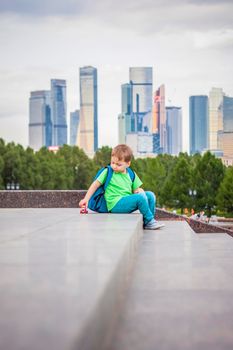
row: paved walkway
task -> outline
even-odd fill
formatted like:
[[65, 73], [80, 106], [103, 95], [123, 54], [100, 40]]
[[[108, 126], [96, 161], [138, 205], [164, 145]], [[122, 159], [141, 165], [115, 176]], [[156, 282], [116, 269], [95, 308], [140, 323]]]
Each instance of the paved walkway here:
[[0, 209], [0, 349], [7, 350], [179, 350], [233, 350], [233, 238], [225, 234], [195, 234], [185, 221], [165, 221], [166, 228], [155, 231], [142, 231], [142, 216], [136, 213], [127, 215], [107, 214], [80, 215], [78, 209]]
[[105, 340], [106, 330], [110, 330], [114, 309], [118, 301], [125, 278], [134, 260], [135, 252], [141, 234], [142, 220], [141, 215], [137, 214], [129, 215], [80, 215], [78, 209], [0, 209], [0, 350], [41, 350], [100, 349]]
[[225, 234], [205, 234], [196, 235], [185, 222], [166, 222], [166, 230], [148, 232], [144, 235], [139, 248], [139, 254], [125, 302], [125, 307], [122, 312], [119, 320], [119, 324], [112, 343], [111, 350], [194, 350], [233, 350], [233, 238]]

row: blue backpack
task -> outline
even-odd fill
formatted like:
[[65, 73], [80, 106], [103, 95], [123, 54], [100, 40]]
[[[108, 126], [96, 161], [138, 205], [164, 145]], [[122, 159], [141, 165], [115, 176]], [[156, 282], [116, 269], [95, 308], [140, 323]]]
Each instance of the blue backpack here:
[[[107, 167], [104, 167], [100, 169], [97, 173], [94, 178], [95, 181], [103, 171], [107, 168], [107, 177], [105, 183], [99, 187], [91, 197], [89, 200], [88, 204], [88, 208], [93, 211], [95, 211], [101, 213], [107, 213], [108, 211], [106, 201], [104, 197], [104, 194], [107, 187], [111, 179], [113, 174], [113, 170], [109, 164]], [[129, 173], [132, 183], [133, 182], [135, 178], [135, 174], [133, 170], [131, 168], [127, 168], [127, 172]]]

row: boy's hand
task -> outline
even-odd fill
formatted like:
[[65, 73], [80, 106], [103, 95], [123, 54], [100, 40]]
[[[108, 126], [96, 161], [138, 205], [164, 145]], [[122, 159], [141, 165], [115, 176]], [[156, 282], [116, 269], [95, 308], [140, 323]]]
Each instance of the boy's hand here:
[[145, 191], [141, 188], [138, 188], [135, 190], [134, 191], [135, 194], [144, 192]]
[[79, 202], [79, 207], [87, 207], [88, 206], [88, 202], [85, 198], [83, 199]]

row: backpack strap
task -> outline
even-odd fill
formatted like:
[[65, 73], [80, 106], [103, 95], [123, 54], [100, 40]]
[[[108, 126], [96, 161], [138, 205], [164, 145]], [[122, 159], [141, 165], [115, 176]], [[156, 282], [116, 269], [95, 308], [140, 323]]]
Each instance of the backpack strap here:
[[104, 184], [103, 185], [104, 190], [105, 192], [106, 188], [108, 185], [111, 179], [113, 174], [113, 170], [109, 164], [107, 167], [104, 168], [107, 168], [107, 176]]
[[130, 176], [132, 183], [134, 182], [135, 178], [135, 172], [129, 167], [128, 166], [127, 171]]

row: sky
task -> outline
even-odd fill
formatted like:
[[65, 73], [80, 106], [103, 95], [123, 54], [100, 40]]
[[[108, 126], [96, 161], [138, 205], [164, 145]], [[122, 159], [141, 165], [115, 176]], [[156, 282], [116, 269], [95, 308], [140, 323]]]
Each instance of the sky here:
[[221, 87], [227, 96], [233, 96], [233, 0], [227, 0], [109, 0], [33, 0], [0, 0], [0, 137], [8, 142], [13, 141], [27, 147], [28, 141], [29, 104], [30, 91], [50, 89], [50, 79], [67, 79], [67, 114], [69, 123], [69, 113], [79, 108], [79, 68], [88, 65], [96, 67], [98, 71], [98, 98], [99, 146], [107, 145], [114, 146], [118, 141], [118, 115], [121, 111], [121, 84], [129, 82], [129, 67], [140, 66], [153, 66], [153, 91], [165, 83], [167, 105], [181, 106], [183, 111], [183, 150], [188, 151], [189, 117], [189, 95], [208, 95], [211, 87]]

